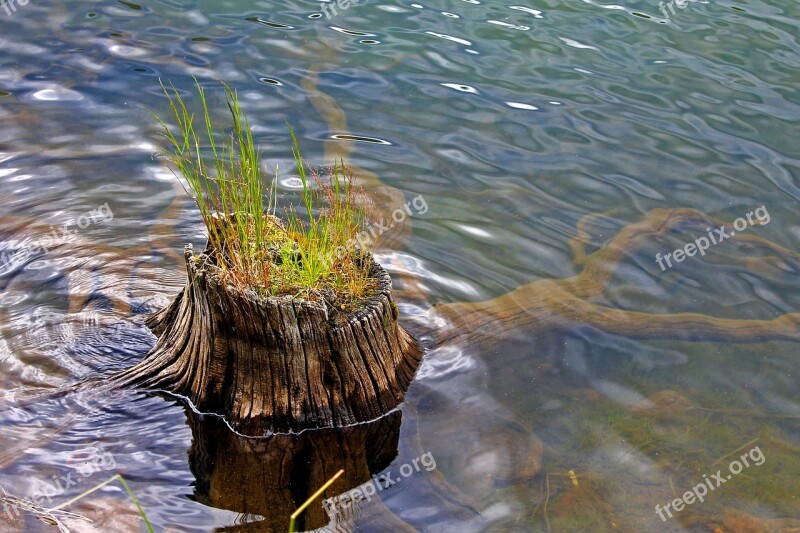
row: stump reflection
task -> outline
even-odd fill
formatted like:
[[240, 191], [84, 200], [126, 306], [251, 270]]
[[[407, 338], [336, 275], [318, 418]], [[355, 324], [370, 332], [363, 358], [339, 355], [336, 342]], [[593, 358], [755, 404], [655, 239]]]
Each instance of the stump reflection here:
[[298, 434], [278, 434], [261, 438], [244, 437], [235, 433], [218, 417], [200, 415], [187, 408], [188, 422], [192, 430], [193, 440], [189, 453], [190, 468], [196, 479], [194, 498], [203, 504], [240, 513], [239, 524], [216, 531], [257, 532], [287, 532], [291, 514], [341, 468], [346, 472], [297, 520], [298, 531], [318, 529], [332, 522], [321, 502], [359, 486], [387, 467], [397, 455], [402, 412], [394, 412], [373, 422], [345, 428], [308, 431]]

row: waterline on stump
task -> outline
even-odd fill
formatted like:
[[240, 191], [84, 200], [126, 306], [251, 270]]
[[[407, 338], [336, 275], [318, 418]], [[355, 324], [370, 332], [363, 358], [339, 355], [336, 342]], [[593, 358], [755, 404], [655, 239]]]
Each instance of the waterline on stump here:
[[123, 372], [117, 378], [121, 384], [164, 390], [188, 398], [198, 411], [222, 415], [236, 433], [252, 436], [301, 431], [306, 429], [348, 426], [377, 419], [396, 408], [402, 401], [422, 356], [419, 344], [399, 325], [389, 274], [367, 254], [363, 254], [377, 286], [375, 294], [366, 299], [358, 310], [345, 314], [330, 308], [324, 299], [313, 301], [283, 297], [260, 297], [253, 291], [242, 291], [224, 283], [209, 251], [196, 255], [189, 244], [185, 250], [188, 284], [168, 306], [148, 318], [146, 324], [160, 339], [142, 362]]

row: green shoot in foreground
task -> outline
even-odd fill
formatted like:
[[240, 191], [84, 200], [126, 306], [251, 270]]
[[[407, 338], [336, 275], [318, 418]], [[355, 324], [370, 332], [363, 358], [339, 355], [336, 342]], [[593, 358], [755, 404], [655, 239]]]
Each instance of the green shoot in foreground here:
[[209, 244], [217, 264], [228, 282], [241, 289], [251, 288], [263, 295], [302, 295], [311, 299], [322, 297], [343, 306], [352, 306], [368, 295], [373, 287], [370, 276], [371, 264], [356, 245], [365, 223], [364, 201], [360, 201], [361, 191], [356, 189], [350, 169], [342, 162], [337, 162], [325, 177], [303, 161], [294, 132], [289, 128], [293, 144], [293, 155], [303, 188], [302, 195], [305, 213], [301, 215], [292, 205], [287, 209], [284, 221], [275, 216], [277, 201], [275, 179], [271, 188], [266, 188], [259, 153], [254, 141], [251, 126], [240, 105], [237, 93], [221, 81], [232, 124], [229, 136], [215, 130], [204, 88], [195, 80], [202, 109], [202, 127], [196, 128], [194, 115], [177, 89], [162, 87], [169, 101], [177, 132], [154, 114], [172, 148], [164, 153], [184, 178], [186, 191], [195, 199], [208, 232]]
[[61, 533], [70, 533], [70, 529], [62, 522], [65, 520], [81, 520], [91, 522], [91, 520], [81, 515], [65, 511], [63, 509], [115, 481], [119, 480], [125, 490], [135, 505], [149, 533], [155, 532], [138, 500], [121, 474], [116, 474], [110, 478], [62, 504], [51, 508], [45, 508], [30, 499], [10, 496], [3, 491], [0, 500], [6, 507], [10, 506], [19, 510], [30, 513], [38, 519], [58, 528]]
[[304, 512], [306, 508], [324, 493], [325, 490], [329, 487], [345, 472], [341, 469], [321, 487], [303, 504], [290, 516], [289, 533], [295, 533], [296, 527], [295, 523], [298, 516]]

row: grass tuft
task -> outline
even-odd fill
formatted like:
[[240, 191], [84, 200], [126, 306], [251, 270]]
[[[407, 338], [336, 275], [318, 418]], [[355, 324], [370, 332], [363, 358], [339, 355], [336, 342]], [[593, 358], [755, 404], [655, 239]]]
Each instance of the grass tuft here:
[[295, 295], [311, 299], [324, 298], [339, 307], [353, 307], [374, 289], [370, 274], [373, 266], [358, 245], [359, 234], [365, 230], [365, 202], [362, 191], [355, 185], [352, 170], [341, 160], [325, 173], [308, 165], [302, 156], [296, 136], [290, 126], [295, 165], [302, 184], [302, 208], [286, 207], [284, 220], [277, 217], [277, 170], [270, 187], [266, 187], [259, 152], [254, 140], [250, 123], [241, 107], [237, 92], [221, 81], [231, 124], [227, 134], [216, 128], [204, 89], [195, 78], [202, 118], [200, 127], [196, 127], [194, 114], [174, 85], [161, 86], [169, 102], [174, 127], [153, 113], [171, 147], [164, 152], [182, 178], [181, 183], [197, 204], [208, 232], [209, 246], [226, 281], [241, 289], [253, 289], [261, 295]]

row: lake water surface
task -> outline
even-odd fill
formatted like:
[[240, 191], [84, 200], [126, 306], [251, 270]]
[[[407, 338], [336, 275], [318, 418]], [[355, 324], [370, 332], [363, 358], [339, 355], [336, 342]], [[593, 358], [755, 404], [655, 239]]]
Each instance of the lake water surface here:
[[[354, 465], [332, 497], [378, 475], [400, 480], [340, 515], [341, 530], [458, 532], [533, 531], [790, 531], [800, 527], [800, 317], [800, 143], [800, 4], [792, 0], [627, 1], [606, 0], [466, 0], [372, 1], [331, 5], [308, 1], [84, 1], [6, 0], [0, 14], [0, 487], [19, 498], [49, 493], [54, 507], [118, 473], [123, 474], [157, 532], [286, 531], [286, 516], [341, 465]], [[129, 366], [143, 357], [156, 341], [141, 319], [169, 302], [185, 283], [183, 244], [205, 242], [199, 213], [156, 153], [165, 143], [148, 111], [169, 112], [159, 79], [193, 98], [193, 76], [207, 87], [213, 106], [223, 106], [216, 77], [237, 88], [271, 172], [277, 166], [281, 204], [299, 201], [285, 120], [294, 127], [307, 160], [322, 165], [344, 156], [391, 210], [421, 195], [425, 205], [396, 226], [377, 252], [394, 278], [403, 323], [427, 344], [425, 357], [400, 412], [378, 423], [333, 434], [244, 440], [171, 398], [129, 390], [94, 396], [79, 394], [25, 401], [33, 394]], [[96, 523], [73, 523], [74, 531], [146, 531], [143, 521], [118, 482], [67, 507]], [[13, 510], [0, 515], [0, 531], [56, 531], [52, 526]], [[737, 234], [698, 252], [684, 246], [715, 236], [720, 224]], [[328, 527], [328, 515], [316, 503], [301, 524], [308, 529]], [[710, 488], [702, 500], [684, 495], [703, 482]]]

